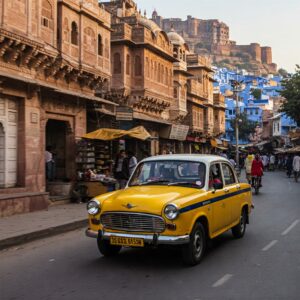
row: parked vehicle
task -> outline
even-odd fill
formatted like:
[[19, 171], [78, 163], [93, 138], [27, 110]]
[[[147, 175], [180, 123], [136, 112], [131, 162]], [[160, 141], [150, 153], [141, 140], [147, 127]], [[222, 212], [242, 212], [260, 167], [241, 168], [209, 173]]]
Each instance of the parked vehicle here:
[[183, 259], [187, 264], [192, 265], [198, 264], [202, 260], [208, 241], [231, 229], [234, 237], [240, 238], [244, 236], [252, 206], [251, 185], [244, 183], [240, 183], [234, 169], [228, 160], [219, 156], [197, 155], [165, 155], [145, 159], [138, 164], [125, 189], [99, 196], [89, 202], [87, 206], [89, 217], [89, 227], [86, 232], [87, 236], [96, 238], [99, 250], [105, 256], [111, 256], [116, 254], [124, 247], [140, 247], [166, 245], [181, 247]]

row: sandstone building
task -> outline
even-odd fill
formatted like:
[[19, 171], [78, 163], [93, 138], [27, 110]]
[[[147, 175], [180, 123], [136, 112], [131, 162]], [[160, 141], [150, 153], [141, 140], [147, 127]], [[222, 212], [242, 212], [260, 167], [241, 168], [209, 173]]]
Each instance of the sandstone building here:
[[1, 86], [0, 103], [0, 207], [0, 216], [43, 208], [48, 206], [48, 193], [46, 193], [45, 168], [45, 145], [51, 145], [57, 156], [57, 175], [62, 180], [72, 180], [75, 172], [75, 141], [86, 132], [86, 109], [94, 102], [110, 106], [114, 103], [95, 97], [95, 90], [110, 81], [111, 76], [110, 63], [110, 14], [98, 5], [98, 1], [63, 0], [59, 1], [49, 0], [0, 0], [0, 82]]
[[172, 28], [181, 35], [186, 41], [191, 51], [204, 55], [208, 55], [212, 58], [214, 63], [225, 63], [235, 65], [240, 65], [241, 67], [248, 68], [252, 67], [254, 73], [262, 74], [267, 73], [275, 73], [277, 70], [277, 66], [272, 61], [272, 51], [271, 47], [262, 47], [257, 43], [252, 43], [249, 45], [239, 45], [234, 41], [230, 40], [230, 29], [226, 24], [215, 19], [208, 20], [204, 20], [188, 16], [186, 20], [183, 20], [179, 18], [171, 18], [165, 19], [158, 15], [157, 11], [155, 10], [152, 15], [152, 20], [158, 24], [163, 30], [168, 31]]

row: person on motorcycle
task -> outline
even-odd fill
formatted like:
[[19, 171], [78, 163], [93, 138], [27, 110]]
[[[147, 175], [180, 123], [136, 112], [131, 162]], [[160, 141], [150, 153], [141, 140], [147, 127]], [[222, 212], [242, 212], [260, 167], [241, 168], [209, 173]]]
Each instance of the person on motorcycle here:
[[262, 183], [263, 169], [264, 167], [259, 154], [257, 154], [256, 153], [255, 158], [252, 163], [251, 173], [252, 179], [252, 186], [254, 186], [254, 177], [258, 177], [259, 183], [259, 187], [262, 187]]

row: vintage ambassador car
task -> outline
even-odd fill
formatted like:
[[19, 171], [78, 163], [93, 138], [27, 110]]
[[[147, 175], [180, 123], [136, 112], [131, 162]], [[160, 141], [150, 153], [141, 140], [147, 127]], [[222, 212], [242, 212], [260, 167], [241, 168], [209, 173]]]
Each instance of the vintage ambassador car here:
[[91, 200], [87, 205], [89, 217], [89, 227], [86, 232], [87, 236], [97, 238], [98, 249], [105, 256], [115, 255], [124, 247], [138, 247], [168, 245], [181, 247], [184, 261], [191, 266], [200, 262], [203, 256], [208, 239], [214, 238], [231, 228], [234, 237], [239, 238], [244, 236], [252, 206], [252, 198], [250, 185], [239, 182], [235, 172], [228, 160], [219, 156], [205, 155], [165, 155], [145, 159], [138, 164], [125, 189], [102, 195]]

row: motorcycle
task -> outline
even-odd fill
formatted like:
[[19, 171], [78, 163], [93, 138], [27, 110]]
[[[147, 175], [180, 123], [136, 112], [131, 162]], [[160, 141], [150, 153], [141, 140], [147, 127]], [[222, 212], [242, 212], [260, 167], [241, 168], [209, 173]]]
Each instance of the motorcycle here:
[[259, 194], [259, 190], [261, 186], [261, 177], [257, 176], [253, 176], [252, 179], [252, 186], [254, 189], [255, 190], [255, 194], [257, 195]]

